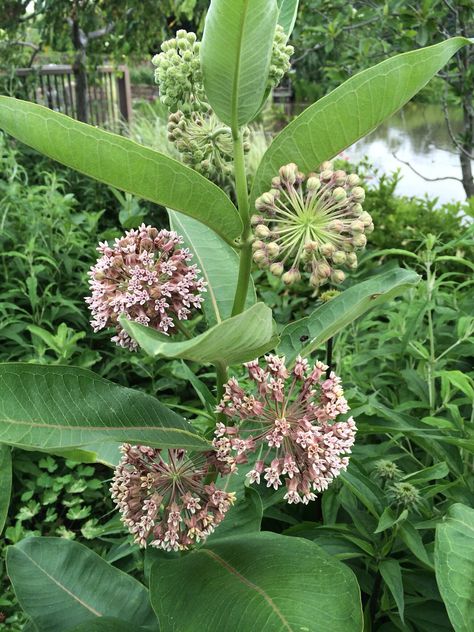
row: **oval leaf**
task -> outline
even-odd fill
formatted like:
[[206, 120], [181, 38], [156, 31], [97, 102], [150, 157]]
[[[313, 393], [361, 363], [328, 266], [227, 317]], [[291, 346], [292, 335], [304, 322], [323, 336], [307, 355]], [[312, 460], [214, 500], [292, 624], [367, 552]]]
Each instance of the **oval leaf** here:
[[10, 501], [12, 481], [12, 467], [11, 450], [10, 446], [0, 444], [0, 535], [2, 532], [7, 518]]
[[435, 567], [437, 583], [448, 613], [449, 618], [456, 632], [468, 632], [472, 631], [473, 615], [474, 581], [474, 509], [458, 503], [450, 507], [445, 518], [436, 528], [435, 552]]
[[18, 363], [0, 364], [0, 441], [23, 448], [56, 451], [103, 442], [129, 442], [165, 448], [180, 447], [192, 450], [209, 450], [209, 442], [195, 433], [187, 421], [160, 403], [153, 397], [137, 391], [117, 385], [85, 369], [64, 366], [58, 367]]
[[16, 594], [23, 609], [32, 619], [39, 632], [59, 632], [69, 630], [87, 621], [100, 619], [105, 616], [133, 621], [135, 626], [152, 625], [156, 620], [150, 605], [147, 590], [141, 583], [109, 564], [88, 548], [76, 542], [62, 538], [50, 537], [36, 537], [23, 540], [7, 550], [7, 570]]
[[[184, 243], [194, 255], [193, 263], [197, 264], [207, 284], [207, 292], [203, 294], [204, 299], [203, 308], [209, 327], [231, 317], [239, 270], [239, 257], [236, 251], [211, 230], [196, 220], [173, 211], [169, 211], [171, 228], [184, 237]], [[251, 279], [247, 298], [246, 307], [251, 307], [256, 301], [255, 288]]]
[[287, 325], [282, 332], [278, 352], [292, 361], [299, 354], [307, 356], [318, 347], [359, 317], [374, 307], [401, 294], [418, 283], [421, 277], [412, 270], [398, 268], [376, 276], [346, 290], [330, 301], [320, 306], [309, 316]]
[[122, 326], [147, 354], [155, 357], [178, 358], [195, 361], [201, 364], [212, 363], [221, 363], [229, 365], [245, 362], [253, 359], [274, 348], [278, 339], [274, 332], [272, 311], [262, 303], [258, 303], [251, 308], [217, 325], [205, 332], [189, 340], [177, 342], [172, 342], [169, 337], [143, 325], [130, 321], [123, 317], [120, 320]]
[[242, 229], [241, 219], [236, 208], [222, 190], [189, 167], [161, 153], [123, 137], [83, 123], [39, 105], [0, 95], [0, 127], [21, 141], [57, 161], [95, 179], [148, 200], [174, 209], [191, 216], [210, 227], [228, 241], [238, 237]]
[[[254, 630], [261, 632], [295, 632], [319, 630], [329, 630], [333, 632], [361, 632], [363, 625], [359, 590], [355, 576], [350, 569], [324, 552], [314, 543], [298, 538], [290, 538], [272, 533], [232, 537], [215, 543], [176, 560], [161, 560], [152, 566], [150, 586], [151, 601], [159, 619], [162, 632], [195, 632], [200, 629], [209, 632], [239, 632]], [[197, 581], [204, 576], [206, 581]]]
[[274, 37], [278, 14], [277, 0], [212, 0], [206, 19], [201, 49], [201, 59], [205, 91], [210, 104], [220, 119], [235, 131], [254, 117], [261, 106], [266, 90]]
[[332, 158], [374, 129], [382, 122], [406, 103], [434, 76], [459, 49], [470, 42], [467, 38], [457, 37], [426, 48], [397, 55], [357, 74], [307, 109], [283, 130], [274, 140], [265, 154], [255, 177], [251, 195], [253, 201], [263, 192], [271, 188], [271, 181], [281, 166], [294, 161], [302, 171], [312, 171], [324, 161]]
[[282, 26], [288, 38], [289, 38], [293, 30], [296, 20], [298, 9], [299, 4], [299, 0], [277, 0], [279, 8], [278, 24]]

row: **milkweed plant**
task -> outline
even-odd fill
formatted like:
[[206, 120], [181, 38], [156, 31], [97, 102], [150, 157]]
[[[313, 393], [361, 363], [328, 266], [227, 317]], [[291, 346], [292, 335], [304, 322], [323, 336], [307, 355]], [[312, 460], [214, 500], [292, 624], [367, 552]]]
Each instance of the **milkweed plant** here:
[[[181, 159], [176, 160], [118, 135], [92, 127], [32, 103], [0, 96], [0, 127], [42, 153], [93, 178], [168, 208], [169, 227], [139, 225], [111, 243], [101, 243], [84, 292], [94, 330], [110, 330], [111, 342], [134, 353], [150, 355], [157, 362], [188, 360], [187, 374], [211, 423], [204, 429], [149, 395], [111, 383], [85, 369], [13, 363], [0, 366], [0, 440], [6, 445], [49, 452], [78, 460], [106, 462], [112, 466], [110, 492], [129, 537], [127, 546], [145, 549], [145, 575], [150, 589], [111, 564], [120, 554], [106, 561], [76, 542], [35, 537], [11, 547], [7, 566], [17, 594], [35, 630], [130, 630], [195, 631], [360, 630], [362, 625], [359, 588], [351, 570], [309, 541], [260, 531], [262, 507], [282, 503], [311, 505], [348, 467], [358, 428], [344, 393], [344, 375], [338, 375], [320, 350], [334, 335], [369, 308], [417, 283], [414, 272], [395, 268], [356, 285], [351, 276], [375, 226], [364, 206], [365, 190], [357, 174], [336, 167], [337, 154], [376, 127], [417, 93], [468, 40], [457, 38], [391, 58], [352, 77], [304, 111], [274, 138], [250, 180], [247, 163], [252, 138], [250, 126], [290, 67], [293, 47], [288, 43], [298, 10], [298, 0], [211, 0], [201, 42], [195, 33], [179, 30], [152, 59], [161, 101], [169, 111], [168, 134]], [[277, 327], [252, 278], [252, 269], [267, 269], [283, 292], [324, 298], [306, 318]], [[76, 584], [87, 583], [87, 604], [71, 598], [70, 607], [39, 608], [35, 596], [43, 594], [53, 574], [74, 596]], [[43, 583], [30, 580], [22, 565], [26, 555], [44, 570]], [[197, 374], [203, 366], [215, 377], [211, 390]]]

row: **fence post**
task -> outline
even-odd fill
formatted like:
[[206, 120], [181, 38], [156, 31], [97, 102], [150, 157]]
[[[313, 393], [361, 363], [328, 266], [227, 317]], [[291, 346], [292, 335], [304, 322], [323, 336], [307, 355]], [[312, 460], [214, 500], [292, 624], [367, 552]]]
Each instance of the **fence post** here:
[[128, 123], [130, 123], [132, 119], [132, 106], [129, 70], [127, 66], [121, 66], [117, 69], [121, 72], [116, 78], [117, 91], [118, 95], [119, 109], [121, 118]]

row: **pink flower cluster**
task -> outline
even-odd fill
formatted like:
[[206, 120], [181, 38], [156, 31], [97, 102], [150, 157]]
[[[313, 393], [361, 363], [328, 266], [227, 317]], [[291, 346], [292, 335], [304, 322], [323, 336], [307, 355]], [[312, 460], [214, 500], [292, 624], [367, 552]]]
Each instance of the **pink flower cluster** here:
[[197, 454], [191, 458], [184, 449], [169, 449], [163, 457], [162, 450], [145, 446], [133, 446], [124, 443], [122, 448], [123, 455], [120, 463], [116, 468], [111, 488], [112, 497], [122, 515], [122, 520], [132, 534], [136, 543], [143, 547], [150, 546], [170, 551], [183, 550], [206, 539], [223, 519], [226, 513], [235, 500], [235, 494], [218, 489], [214, 483], [205, 484], [204, 482], [212, 466], [213, 459], [209, 455]]
[[332, 371], [326, 379], [327, 366], [320, 362], [311, 367], [306, 359], [297, 358], [294, 368], [290, 372], [286, 367], [284, 358], [268, 354], [265, 369], [260, 366], [257, 359], [246, 364], [250, 380], [256, 385], [253, 393], [244, 392], [234, 377], [225, 385], [225, 393], [216, 410], [233, 420], [233, 425], [217, 424], [213, 443], [221, 471], [225, 473], [236, 471], [238, 463], [247, 463], [249, 453], [259, 451], [259, 456], [253, 468], [247, 475], [250, 483], [260, 483], [261, 477], [276, 490], [285, 482], [287, 491], [284, 497], [289, 503], [306, 503], [316, 498], [314, 491], [323, 492], [339, 473], [347, 468], [348, 457], [355, 440], [356, 425], [352, 417], [344, 421], [336, 421], [338, 417], [349, 410], [341, 385], [341, 380]]
[[139, 229], [129, 231], [111, 247], [106, 243], [101, 243], [97, 249], [102, 255], [89, 272], [91, 295], [86, 301], [92, 314], [91, 326], [97, 331], [109, 326], [115, 326], [117, 334], [111, 339], [120, 346], [136, 350], [137, 344], [121, 327], [119, 317], [123, 315], [130, 320], [146, 325], [165, 334], [175, 331], [175, 319], [186, 320], [191, 313], [191, 308], [199, 308], [204, 299], [199, 294], [206, 290], [206, 284], [198, 275], [200, 271], [195, 265], [187, 265], [193, 256], [188, 249], [182, 248], [183, 238], [173, 231], [161, 230], [142, 224]]

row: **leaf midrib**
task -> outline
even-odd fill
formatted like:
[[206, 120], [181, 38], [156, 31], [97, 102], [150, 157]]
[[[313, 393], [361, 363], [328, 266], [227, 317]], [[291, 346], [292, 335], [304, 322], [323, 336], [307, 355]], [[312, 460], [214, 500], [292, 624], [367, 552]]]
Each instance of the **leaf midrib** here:
[[239, 127], [238, 106], [238, 98], [240, 81], [242, 56], [243, 36], [245, 28], [248, 9], [249, 4], [249, 0], [244, 0], [244, 4], [239, 32], [239, 38], [237, 50], [237, 55], [234, 79], [233, 82], [233, 90], [231, 104], [231, 110], [232, 132], [235, 138], [238, 134]]

